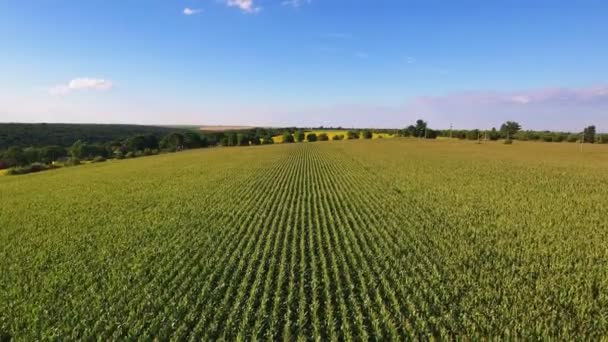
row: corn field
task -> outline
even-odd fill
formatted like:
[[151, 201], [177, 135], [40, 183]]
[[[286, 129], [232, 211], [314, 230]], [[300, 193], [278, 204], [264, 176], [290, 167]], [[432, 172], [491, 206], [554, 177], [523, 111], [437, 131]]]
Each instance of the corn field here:
[[580, 154], [576, 146], [562, 144], [518, 143], [512, 146], [445, 141], [424, 142], [405, 139], [382, 139], [370, 141], [339, 141], [239, 148], [218, 148], [81, 166], [16, 177], [0, 176], [0, 337], [7, 339], [190, 340], [396, 340], [466, 338], [597, 339], [608, 338], [608, 148], [593, 145]]

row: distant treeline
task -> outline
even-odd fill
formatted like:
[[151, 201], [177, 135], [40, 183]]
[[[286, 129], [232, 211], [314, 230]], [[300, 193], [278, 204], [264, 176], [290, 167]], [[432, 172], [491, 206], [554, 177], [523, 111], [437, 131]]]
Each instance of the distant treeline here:
[[123, 159], [219, 145], [230, 146], [256, 145], [273, 142], [272, 136], [290, 129], [269, 129], [257, 128], [226, 132], [208, 132], [204, 134], [197, 130], [144, 126], [110, 125], [31, 124], [0, 124], [0, 132], [3, 144], [12, 143], [0, 151], [0, 169], [12, 168], [8, 174], [22, 174], [47, 170], [52, 168], [78, 165], [82, 162], [102, 162], [108, 159]]
[[544, 131], [522, 130], [522, 126], [518, 122], [508, 121], [501, 125], [499, 129], [494, 128], [487, 130], [474, 129], [468, 130], [436, 130], [429, 128], [426, 122], [420, 119], [414, 124], [403, 129], [398, 132], [398, 136], [434, 139], [441, 137], [455, 138], [463, 140], [489, 140], [494, 141], [502, 139], [509, 140], [532, 141], [555, 142], [579, 142], [608, 144], [608, 134], [596, 134], [596, 127], [592, 125], [584, 128], [582, 132], [560, 132]]
[[[12, 168], [8, 173], [17, 174], [36, 172], [58, 167], [78, 165], [81, 161], [102, 162], [108, 159], [123, 159], [212, 146], [248, 146], [274, 143], [273, 136], [282, 136], [283, 143], [326, 141], [330, 137], [325, 133], [317, 134], [309, 131], [344, 130], [340, 127], [332, 128], [319, 127], [303, 128], [290, 127], [286, 128], [255, 128], [229, 131], [207, 132], [178, 128], [126, 125], [28, 124], [0, 124], [0, 169]], [[473, 140], [494, 140], [505, 139], [506, 144], [515, 140], [558, 142], [608, 143], [608, 134], [596, 134], [596, 126], [588, 126], [580, 133], [524, 131], [519, 123], [510, 121], [503, 124], [500, 129], [482, 130], [436, 130], [429, 128], [425, 120], [417, 120], [416, 123], [400, 130], [392, 129], [350, 129], [333, 136], [331, 140], [371, 139], [374, 133], [386, 133], [404, 137], [411, 137], [433, 139], [444, 137]]]
[[77, 140], [85, 141], [91, 144], [103, 144], [110, 141], [122, 140], [137, 135], [153, 135], [160, 138], [172, 132], [179, 131], [179, 129], [166, 127], [131, 125], [99, 124], [48, 124], [44, 123], [36, 124], [8, 123], [0, 123], [0, 150], [5, 150], [12, 146], [23, 147], [40, 147], [53, 145], [66, 147], [70, 146]]

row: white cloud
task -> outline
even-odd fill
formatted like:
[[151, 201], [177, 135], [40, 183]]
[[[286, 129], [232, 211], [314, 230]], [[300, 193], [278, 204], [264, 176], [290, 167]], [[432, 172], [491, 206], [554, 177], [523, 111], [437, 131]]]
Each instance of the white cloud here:
[[75, 91], [88, 90], [93, 90], [102, 91], [109, 90], [113, 87], [113, 83], [111, 81], [103, 79], [88, 78], [84, 77], [85, 78], [77, 78], [73, 79], [67, 84], [61, 84], [53, 87], [48, 91], [52, 95], [66, 95], [70, 93]]
[[247, 13], [256, 13], [261, 11], [261, 7], [258, 7], [254, 5], [254, 0], [226, 0], [226, 4], [230, 7], [236, 7]]
[[184, 15], [189, 16], [197, 14], [203, 11], [201, 10], [203, 9], [193, 9], [186, 7], [185, 9], [184, 7], [183, 13]]
[[311, 2], [311, 0], [284, 0], [282, 3], [283, 6], [288, 6], [295, 7], [295, 8], [299, 7], [303, 4], [310, 4]]

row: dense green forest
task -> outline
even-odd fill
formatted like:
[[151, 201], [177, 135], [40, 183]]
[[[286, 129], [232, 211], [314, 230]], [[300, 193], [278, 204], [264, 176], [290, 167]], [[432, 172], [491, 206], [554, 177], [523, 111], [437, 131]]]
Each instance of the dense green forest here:
[[0, 123], [0, 151], [13, 146], [20, 147], [40, 147], [53, 145], [66, 147], [70, 146], [76, 141], [81, 140], [93, 144], [102, 144], [109, 141], [122, 140], [135, 135], [153, 135], [159, 138], [172, 132], [179, 131], [175, 128], [155, 126], [126, 125], [106, 124], [51, 124], [43, 123], [37, 124], [15, 123]]

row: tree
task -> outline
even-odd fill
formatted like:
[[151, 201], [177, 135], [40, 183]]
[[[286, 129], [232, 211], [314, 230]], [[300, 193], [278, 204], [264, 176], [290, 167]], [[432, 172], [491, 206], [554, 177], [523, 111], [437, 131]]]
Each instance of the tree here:
[[300, 130], [295, 133], [295, 140], [298, 142], [303, 142], [305, 138], [305, 133], [301, 130]]
[[489, 132], [488, 136], [490, 140], [495, 141], [499, 139], [500, 137], [500, 135], [498, 131], [493, 127], [491, 131]]
[[480, 131], [477, 129], [473, 129], [475, 130], [471, 130], [466, 133], [466, 138], [469, 140], [478, 140], [480, 136]]
[[[183, 133], [184, 139], [184, 146], [189, 149], [199, 148], [207, 146], [206, 145], [206, 139], [205, 139], [197, 132], [191, 131], [187, 131]], [[155, 148], [153, 147], [147, 147], [153, 149]]]
[[237, 137], [236, 133], [228, 133], [227, 138], [227, 146], [236, 146], [237, 144]]
[[317, 135], [314, 133], [309, 133], [306, 137], [307, 141], [312, 142], [316, 142], [318, 139]]
[[355, 139], [359, 139], [359, 135], [358, 132], [352, 131], [350, 130], [346, 132], [346, 139], [350, 139], [348, 140]]
[[287, 132], [284, 132], [283, 135], [283, 143], [294, 143], [294, 137], [291, 133]]
[[1, 158], [9, 167], [22, 166], [27, 164], [27, 160], [25, 155], [22, 149], [15, 146], [13, 146], [3, 153]]
[[418, 119], [416, 122], [415, 127], [415, 136], [420, 138], [425, 137], [426, 133], [428, 127], [427, 122], [423, 121], [422, 119]]
[[364, 140], [365, 139], [372, 139], [373, 135], [372, 131], [370, 130], [363, 130], [361, 133], [361, 134]]
[[126, 139], [124, 144], [126, 151], [138, 151], [143, 150], [147, 148], [147, 144], [146, 137], [143, 135], [136, 135]]
[[28, 164], [31, 164], [36, 162], [40, 162], [40, 150], [36, 148], [32, 147], [28, 147], [28, 148], [23, 149], [23, 153], [26, 160]]
[[593, 125], [592, 125], [585, 128], [583, 134], [583, 138], [585, 143], [595, 143], [596, 133], [596, 127]]
[[40, 153], [39, 151], [40, 157], [42, 162], [47, 163], [51, 163], [54, 161], [58, 160], [60, 158], [66, 157], [68, 154], [65, 148], [64, 148], [60, 146], [52, 145], [50, 146], [46, 146], [40, 149]]
[[83, 154], [83, 150], [86, 143], [82, 142], [81, 140], [77, 140], [69, 149], [71, 157], [75, 159], [79, 159], [81, 158]]
[[250, 139], [249, 138], [245, 133], [238, 133], [236, 137], [236, 142], [238, 146], [249, 146]]
[[512, 121], [507, 121], [501, 125], [500, 131], [503, 133], [503, 137], [507, 138], [507, 139], [511, 138], [518, 132], [522, 129], [521, 125], [519, 123]]
[[251, 139], [251, 144], [254, 145], [261, 145], [262, 143], [260, 136], [257, 134], [255, 134]]
[[408, 127], [404, 129], [401, 133], [402, 136], [407, 137], [415, 137], [416, 135], [416, 127], [413, 125], [409, 125]]
[[318, 136], [318, 140], [321, 141], [328, 141], [329, 139], [328, 135], [326, 134], [328, 133], [320, 133]]
[[179, 133], [171, 133], [163, 138], [160, 143], [160, 148], [175, 151], [182, 150], [184, 147], [184, 143], [185, 139], [183, 135]]
[[266, 145], [270, 144], [274, 144], [274, 141], [271, 135], [267, 135], [265, 136], [264, 136], [263, 140], [263, 144]]

